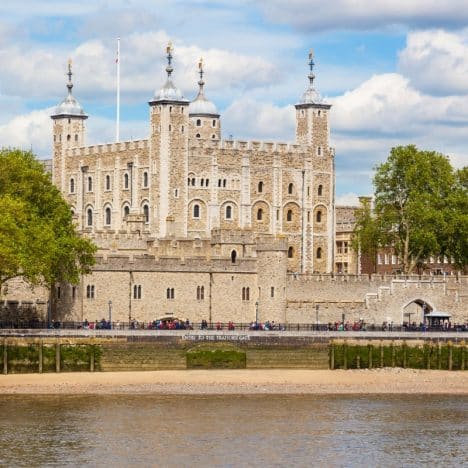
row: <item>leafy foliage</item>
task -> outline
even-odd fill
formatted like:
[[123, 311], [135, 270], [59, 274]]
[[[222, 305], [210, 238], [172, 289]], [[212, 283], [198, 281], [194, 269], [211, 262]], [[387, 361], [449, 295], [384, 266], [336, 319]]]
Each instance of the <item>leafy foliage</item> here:
[[88, 272], [94, 260], [95, 246], [88, 240], [80, 237], [75, 230], [70, 209], [58, 190], [52, 183], [49, 176], [31, 152], [26, 152], [16, 149], [1, 149], [0, 154], [0, 221], [0, 286], [9, 279], [20, 276], [32, 284], [43, 284], [51, 288], [58, 282], [64, 281], [74, 283], [78, 283], [80, 274]]
[[377, 167], [374, 179], [375, 195], [374, 213], [370, 215], [370, 207], [365, 207], [359, 212], [355, 231], [356, 237], [355, 243], [359, 245], [362, 252], [375, 256], [376, 246], [390, 246], [400, 258], [402, 270], [406, 273], [411, 273], [417, 264], [421, 263], [430, 256], [446, 255], [454, 258], [457, 265], [462, 268], [467, 262], [468, 215], [467, 204], [467, 168], [455, 172], [446, 156], [436, 152], [419, 150], [413, 145], [392, 148], [388, 160]]

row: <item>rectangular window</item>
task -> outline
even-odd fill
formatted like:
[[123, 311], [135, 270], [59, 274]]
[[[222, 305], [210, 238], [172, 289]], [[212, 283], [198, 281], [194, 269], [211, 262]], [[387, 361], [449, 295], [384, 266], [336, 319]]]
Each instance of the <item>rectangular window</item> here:
[[94, 299], [95, 295], [95, 286], [93, 285], [87, 285], [86, 292], [86, 298], [89, 299]]
[[275, 297], [274, 296], [275, 288], [273, 287], [271, 287], [271, 298]]

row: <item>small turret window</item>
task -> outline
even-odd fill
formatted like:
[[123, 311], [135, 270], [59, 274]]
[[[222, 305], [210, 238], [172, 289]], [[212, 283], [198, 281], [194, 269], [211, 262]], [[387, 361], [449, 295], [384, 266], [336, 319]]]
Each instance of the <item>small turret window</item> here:
[[110, 191], [111, 187], [110, 175], [106, 175], [105, 182], [105, 189]]
[[320, 185], [318, 187], [318, 196], [322, 196], [323, 192], [323, 187], [324, 186]]
[[71, 179], [70, 180], [70, 193], [75, 193], [75, 182], [73, 178]]
[[214, 118], [212, 121], [212, 127], [215, 128], [216, 126], [216, 121]]
[[67, 135], [67, 141], [70, 141], [71, 139], [71, 135]]
[[293, 258], [294, 256], [294, 249], [291, 245], [288, 249], [288, 258]]
[[293, 194], [293, 187], [294, 189], [293, 183], [290, 183], [288, 186], [288, 194], [291, 194], [289, 195]]
[[68, 118], [68, 124], [71, 124], [71, 120], [72, 119]]
[[197, 204], [195, 204], [193, 208], [193, 218], [200, 218], [200, 206]]
[[263, 218], [263, 211], [260, 207], [257, 212], [257, 220], [261, 221]]
[[75, 134], [75, 142], [78, 142], [78, 134]]
[[232, 220], [232, 208], [229, 204], [226, 208], [226, 219], [230, 220], [231, 218]]
[[264, 185], [262, 181], [261, 180], [258, 184], [258, 193], [262, 193], [263, 191], [263, 187]]
[[211, 138], [214, 139], [216, 139], [216, 135], [214, 134], [212, 134]]
[[206, 187], [210, 186], [209, 185], [209, 179], [206, 179]]
[[317, 148], [317, 155], [320, 156], [322, 155], [322, 150], [320, 146]]
[[293, 215], [292, 210], [288, 210], [287, 213], [287, 221], [290, 222], [292, 221], [292, 217]]
[[316, 254], [316, 258], [319, 259], [323, 258], [322, 257], [322, 248], [320, 247], [318, 248], [317, 249]]
[[197, 127], [201, 127], [201, 119], [197, 119], [196, 121], [196, 125]]
[[322, 212], [320, 211], [319, 210], [316, 214], [316, 219], [317, 223], [320, 223], [322, 220]]
[[149, 206], [145, 204], [143, 207], [144, 222], [147, 224], [149, 223]]
[[92, 192], [93, 188], [93, 182], [92, 177], [88, 177], [88, 192]]
[[318, 115], [320, 118], [321, 114], [321, 110], [318, 110]]
[[169, 132], [173, 131], [172, 130], [172, 126], [170, 123], [168, 127]]
[[200, 133], [197, 133], [196, 136], [197, 139], [200, 139], [201, 137]]
[[126, 172], [126, 174], [124, 174], [124, 189], [128, 189], [129, 187], [129, 176]]
[[148, 176], [148, 172], [144, 172], [143, 175], [143, 187], [146, 188], [148, 187], [148, 183], [149, 179]]
[[124, 208], [124, 217], [128, 216], [130, 212], [130, 209], [128, 205], [127, 204]]

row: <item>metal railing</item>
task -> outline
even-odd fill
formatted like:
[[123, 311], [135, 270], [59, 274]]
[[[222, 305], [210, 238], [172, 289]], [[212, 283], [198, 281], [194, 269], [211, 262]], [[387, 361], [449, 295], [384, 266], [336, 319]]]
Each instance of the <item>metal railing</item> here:
[[85, 322], [65, 321], [59, 322], [35, 321], [9, 321], [0, 321], [0, 329], [39, 329], [88, 330], [191, 330], [230, 331], [317, 331], [350, 332], [354, 331], [385, 332], [468, 332], [468, 324], [456, 324], [449, 327], [442, 326], [412, 325], [383, 325], [365, 324], [344, 326], [340, 324], [292, 323], [276, 323], [272, 322], [260, 323], [236, 323], [232, 322], [224, 323], [218, 322], [214, 323], [204, 322], [199, 323], [189, 322], [164, 323], [160, 322], [139, 322], [135, 321], [129, 322], [109, 322], [104, 320], [97, 322]]

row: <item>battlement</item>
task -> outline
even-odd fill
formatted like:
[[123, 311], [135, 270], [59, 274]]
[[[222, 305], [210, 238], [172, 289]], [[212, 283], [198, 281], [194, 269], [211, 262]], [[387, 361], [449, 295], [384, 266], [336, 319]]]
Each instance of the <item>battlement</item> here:
[[356, 275], [352, 274], [308, 274], [292, 273], [288, 275], [288, 282], [300, 282], [304, 283], [317, 282], [342, 283], [357, 283], [390, 284], [406, 286], [409, 284], [428, 284], [435, 285], [439, 284], [454, 285], [468, 285], [468, 276], [464, 275], [450, 275], [446, 276], [436, 275], [407, 275], [373, 274], [369, 275], [365, 274]]
[[130, 140], [132, 141], [109, 143], [105, 144], [101, 144], [83, 147], [71, 148], [64, 151], [65, 156], [70, 157], [81, 157], [91, 155], [98, 155], [108, 153], [112, 153], [121, 152], [129, 150], [143, 150], [148, 149], [149, 145], [149, 140]]
[[240, 258], [233, 264], [231, 259], [200, 257], [161, 257], [157, 258], [153, 255], [110, 255], [106, 256], [96, 256], [96, 262], [92, 269], [94, 271], [106, 271], [125, 272], [129, 271], [138, 272], [181, 272], [204, 273], [218, 272], [241, 273], [256, 273], [257, 269], [257, 262], [255, 258]]
[[257, 151], [271, 153], [279, 153], [284, 154], [288, 153], [301, 154], [308, 152], [309, 146], [292, 143], [271, 142], [263, 141], [224, 140], [214, 141], [213, 140], [191, 139], [190, 142], [190, 146], [194, 148], [203, 148], [221, 150]]

